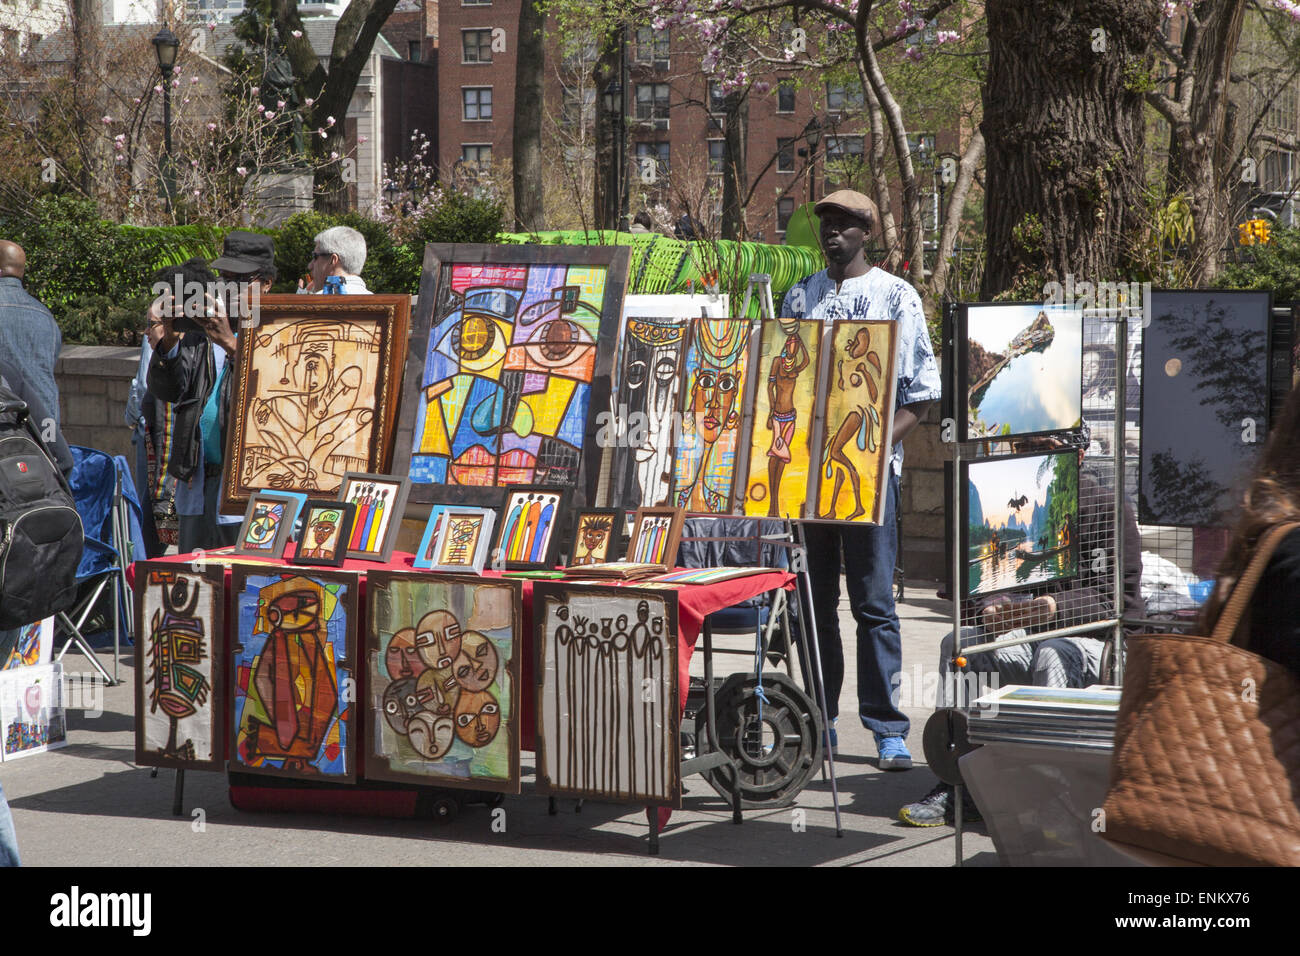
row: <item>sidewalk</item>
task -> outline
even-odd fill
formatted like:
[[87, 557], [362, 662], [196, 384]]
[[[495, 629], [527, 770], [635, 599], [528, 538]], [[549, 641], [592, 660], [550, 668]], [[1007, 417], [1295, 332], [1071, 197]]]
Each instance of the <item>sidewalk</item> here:
[[[13, 812], [23, 862], [27, 866], [328, 865], [499, 865], [554, 866], [672, 864], [950, 866], [955, 862], [951, 827], [916, 829], [897, 822], [898, 807], [923, 795], [936, 782], [921, 753], [921, 735], [930, 710], [904, 695], [903, 708], [913, 722], [908, 742], [917, 766], [908, 772], [879, 772], [872, 736], [856, 722], [854, 646], [849, 638], [836, 769], [845, 836], [836, 839], [829, 781], [817, 777], [801, 794], [794, 808], [746, 812], [742, 826], [732, 824], [729, 810], [700, 776], [685, 778], [684, 809], [675, 813], [661, 836], [659, 857], [647, 856], [644, 810], [588, 802], [575, 814], [573, 800], [561, 800], [558, 816], [548, 816], [546, 799], [533, 792], [533, 754], [522, 755], [523, 794], [505, 797], [503, 818], [483, 806], [466, 806], [451, 823], [300, 814], [238, 813], [228, 801], [224, 774], [187, 773], [183, 817], [171, 816], [174, 773], [134, 767], [133, 668], [123, 660], [123, 684], [105, 690], [104, 713], [95, 719], [70, 711], [68, 747], [0, 764], [0, 780]], [[939, 639], [950, 629], [949, 605], [934, 598], [934, 584], [913, 583], [899, 608], [903, 635], [903, 671], [910, 684], [916, 665], [924, 672], [934, 670]], [[963, 849], [967, 865], [997, 865], [996, 853], [981, 824], [966, 828]], [[717, 656], [719, 675], [745, 668], [744, 657]], [[71, 652], [64, 660], [68, 671], [89, 670], [83, 658]], [[855, 624], [842, 602], [841, 632], [852, 636]], [[111, 671], [111, 651], [100, 655]], [[702, 673], [697, 654], [692, 672]]]

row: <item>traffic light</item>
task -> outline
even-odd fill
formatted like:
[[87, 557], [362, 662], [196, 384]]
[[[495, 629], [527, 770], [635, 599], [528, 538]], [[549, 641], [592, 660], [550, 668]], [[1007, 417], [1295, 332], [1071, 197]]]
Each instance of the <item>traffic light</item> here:
[[1264, 219], [1252, 219], [1238, 225], [1239, 235], [1239, 241], [1240, 245], [1266, 244], [1270, 241], [1269, 228], [1269, 222]]

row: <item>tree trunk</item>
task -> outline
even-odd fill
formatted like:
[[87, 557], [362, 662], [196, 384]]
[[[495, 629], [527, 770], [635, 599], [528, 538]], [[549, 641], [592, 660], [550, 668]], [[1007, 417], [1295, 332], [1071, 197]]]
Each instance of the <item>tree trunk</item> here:
[[516, 231], [540, 230], [543, 225], [543, 200], [541, 138], [543, 111], [543, 76], [545, 57], [542, 33], [546, 13], [538, 8], [537, 0], [523, 0], [520, 13], [517, 49], [512, 155], [512, 173]]
[[[881, 235], [886, 254], [885, 266], [891, 272], [897, 272], [902, 260], [902, 253], [896, 221], [894, 217], [886, 161], [887, 140], [880, 103], [868, 81], [862, 83], [870, 123], [871, 141], [868, 159], [874, 197], [880, 216]], [[860, 74], [865, 81], [865, 71]]]
[[988, 0], [986, 12], [990, 54], [981, 128], [987, 144], [987, 261], [981, 294], [987, 300], [1020, 284], [1030, 290], [1070, 273], [1092, 282], [1118, 278], [1124, 261], [1124, 236], [1133, 229], [1142, 201], [1143, 95], [1133, 78], [1147, 73], [1152, 39], [1159, 29], [1160, 7], [1154, 0], [1044, 0], [1033, 5], [1014, 0]]
[[743, 199], [748, 192], [747, 155], [748, 113], [748, 88], [741, 88], [731, 92], [725, 97], [723, 191], [722, 202], [721, 239], [740, 240], [745, 238], [746, 232]]
[[617, 179], [618, 144], [615, 129], [618, 117], [610, 114], [606, 108], [604, 94], [607, 86], [620, 75], [620, 39], [618, 30], [612, 30], [603, 40], [592, 74], [595, 91], [595, 174], [593, 178], [593, 207], [596, 228], [602, 230], [617, 230], [620, 212], [618, 191], [615, 186]]
[[974, 180], [975, 171], [984, 155], [985, 145], [983, 135], [977, 128], [969, 141], [964, 155], [961, 159], [953, 188], [945, 203], [944, 211], [945, 215], [940, 235], [934, 268], [927, 280], [928, 294], [922, 297], [929, 317], [938, 312], [939, 304], [947, 294], [951, 267], [951, 259], [966, 200]]

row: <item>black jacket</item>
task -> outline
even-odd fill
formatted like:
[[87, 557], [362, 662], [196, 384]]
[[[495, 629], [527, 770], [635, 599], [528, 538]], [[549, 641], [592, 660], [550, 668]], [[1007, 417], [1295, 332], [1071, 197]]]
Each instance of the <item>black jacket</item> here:
[[[214, 384], [216, 373], [211, 341], [202, 332], [187, 332], [182, 337], [175, 358], [167, 359], [160, 350], [155, 349], [148, 372], [148, 389], [155, 397], [174, 406], [175, 419], [172, 455], [167, 463], [167, 473], [182, 481], [190, 481], [202, 465], [203, 455], [200, 428], [202, 412]], [[226, 433], [234, 377], [233, 368], [223, 377], [218, 401], [218, 424], [223, 448]], [[234, 357], [227, 357], [227, 364], [234, 363]]]

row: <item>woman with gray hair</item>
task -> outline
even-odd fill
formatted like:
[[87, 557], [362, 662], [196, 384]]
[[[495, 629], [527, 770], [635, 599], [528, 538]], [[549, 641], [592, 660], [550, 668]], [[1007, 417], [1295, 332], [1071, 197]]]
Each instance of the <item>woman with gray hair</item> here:
[[314, 249], [309, 265], [309, 273], [305, 280], [299, 280], [299, 293], [371, 294], [360, 274], [364, 266], [367, 251], [364, 238], [360, 232], [348, 226], [337, 226], [322, 231], [314, 237]]

